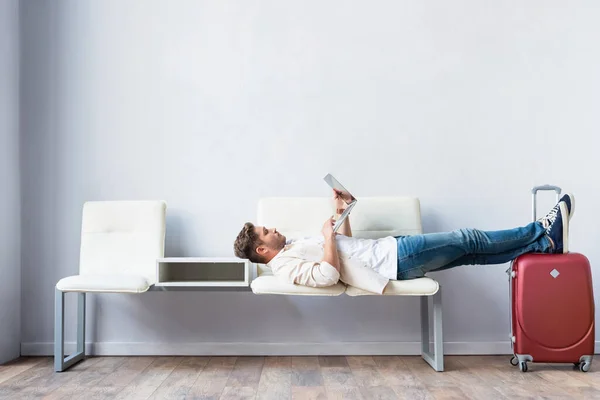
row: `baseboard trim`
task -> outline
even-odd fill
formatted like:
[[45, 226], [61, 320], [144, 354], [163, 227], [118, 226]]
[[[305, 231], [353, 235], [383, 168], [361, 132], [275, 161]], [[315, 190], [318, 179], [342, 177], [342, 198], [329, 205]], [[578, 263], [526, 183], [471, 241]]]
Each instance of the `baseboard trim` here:
[[[287, 355], [291, 356], [308, 355], [421, 355], [421, 342], [351, 342], [329, 343], [247, 343], [241, 342], [223, 343], [215, 342], [193, 343], [103, 342], [86, 343], [86, 354], [102, 356], [231, 356], [253, 356], [257, 355], [272, 356]], [[444, 354], [449, 355], [474, 355], [497, 354], [511, 354], [510, 342], [450, 342], [444, 343]], [[21, 343], [21, 356], [53, 356], [54, 342]], [[76, 342], [66, 342], [65, 347], [65, 353], [69, 354], [75, 350]]]

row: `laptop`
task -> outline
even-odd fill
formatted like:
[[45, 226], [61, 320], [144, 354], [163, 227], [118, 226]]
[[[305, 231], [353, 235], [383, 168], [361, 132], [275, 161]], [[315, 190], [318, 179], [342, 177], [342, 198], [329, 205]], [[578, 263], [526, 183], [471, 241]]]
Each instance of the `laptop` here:
[[347, 207], [343, 213], [340, 216], [334, 225], [333, 230], [335, 233], [338, 230], [350, 213], [356, 204], [357, 200], [343, 185], [330, 174], [327, 174], [324, 178], [325, 182], [334, 190], [335, 190], [342, 199], [347, 205]]

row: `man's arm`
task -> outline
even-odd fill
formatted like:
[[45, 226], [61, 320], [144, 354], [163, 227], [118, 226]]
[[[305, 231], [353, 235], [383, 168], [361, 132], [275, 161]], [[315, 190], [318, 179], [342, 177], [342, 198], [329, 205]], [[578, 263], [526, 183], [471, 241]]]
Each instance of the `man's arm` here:
[[280, 257], [272, 267], [273, 274], [279, 278], [285, 281], [300, 285], [311, 287], [326, 287], [334, 285], [339, 282], [340, 273], [336, 268], [325, 261], [316, 262], [292, 257]]
[[279, 258], [276, 264], [272, 266], [273, 273], [285, 280], [301, 285], [313, 287], [325, 287], [334, 285], [339, 281], [340, 275], [340, 264], [336, 246], [335, 235], [333, 231], [333, 219], [329, 218], [323, 226], [322, 232], [325, 239], [323, 259], [319, 262], [315, 262], [301, 259], [288, 257], [288, 260], [282, 257]]
[[338, 230], [339, 233], [343, 235], [348, 237], [352, 237], [352, 233], [350, 223], [350, 215], [348, 215], [348, 216], [344, 221]]
[[323, 235], [325, 240], [324, 245], [324, 256], [322, 261], [326, 262], [333, 266], [340, 273], [340, 267], [338, 254], [336, 245], [335, 234], [333, 231], [333, 226], [334, 222], [332, 218], [329, 218], [325, 223], [322, 230]]

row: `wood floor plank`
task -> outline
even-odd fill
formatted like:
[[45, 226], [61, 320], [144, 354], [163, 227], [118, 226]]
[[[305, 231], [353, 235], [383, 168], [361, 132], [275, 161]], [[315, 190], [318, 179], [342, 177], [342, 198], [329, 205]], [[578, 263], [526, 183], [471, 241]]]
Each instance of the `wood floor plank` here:
[[347, 360], [345, 356], [319, 356], [318, 359], [320, 367], [324, 368], [331, 367], [349, 367], [348, 361]]
[[225, 388], [228, 378], [213, 378], [208, 380], [203, 380], [201, 385], [195, 384], [197, 385], [192, 386], [186, 395], [185, 399], [192, 399], [197, 400], [219, 399]]
[[[586, 373], [582, 373], [579, 369], [571, 365], [565, 364], [555, 364], [552, 369], [565, 373], [570, 379], [574, 379], [578, 381], [582, 382], [589, 386], [600, 390], [600, 369], [596, 368], [593, 365], [591, 371]], [[567, 384], [570, 386], [577, 386], [580, 385], [576, 382], [571, 382]], [[545, 379], [543, 374], [541, 374], [542, 379]]]
[[280, 367], [291, 368], [292, 362], [292, 357], [290, 356], [268, 356], [264, 357], [264, 367]]
[[590, 384], [585, 382], [585, 379], [580, 379], [586, 374], [579, 371], [572, 371], [568, 372], [556, 369], [547, 369], [543, 370], [537, 371], [537, 375], [541, 378], [549, 383], [554, 385], [558, 384], [563, 387], [591, 387]]
[[291, 399], [291, 357], [266, 357], [258, 385], [257, 394], [257, 399], [264, 400], [268, 400]]
[[263, 386], [258, 388], [257, 393], [256, 400], [280, 400], [291, 399], [292, 394], [291, 391], [291, 385], [284, 384], [280, 385], [274, 384], [276, 385]]
[[77, 363], [68, 369], [67, 371], [82, 371], [87, 370], [94, 367], [97, 364], [103, 361], [106, 357], [86, 357], [85, 359]]
[[514, 376], [519, 376], [520, 379], [515, 379], [513, 383], [502, 381], [502, 383], [497, 382], [495, 388], [507, 398], [524, 397], [533, 396], [531, 395], [547, 398], [558, 398], [556, 397], [568, 398], [568, 392], [561, 386], [551, 384], [539, 377], [539, 375], [535, 372], [522, 373], [518, 371], [510, 373]]
[[52, 393], [49, 398], [57, 398], [61, 395], [65, 396], [69, 394], [83, 391], [87, 388], [98, 387], [104, 387], [105, 385], [101, 384], [105, 379], [116, 371], [120, 370], [122, 365], [133, 361], [129, 358], [121, 357], [100, 357], [90, 360], [86, 360], [76, 365], [72, 368], [59, 374], [73, 375], [71, 380], [67, 384], [62, 386], [58, 391]]
[[398, 396], [391, 387], [387, 386], [361, 386], [360, 390], [364, 398], [368, 399], [389, 400], [397, 400]]
[[117, 393], [114, 399], [119, 400], [145, 400], [149, 398], [154, 392], [157, 388], [153, 386], [128, 386], [123, 389]]
[[374, 356], [372, 357], [376, 367], [382, 369], [396, 369], [394, 368], [403, 369], [408, 369], [407, 365], [402, 357], [398, 356]]
[[329, 388], [348, 387], [357, 387], [358, 384], [351, 369], [348, 367], [335, 367], [331, 368], [322, 368], [321, 373], [323, 377], [324, 386], [329, 389]]
[[23, 357], [5, 364], [0, 365], [0, 384], [24, 372], [38, 364], [42, 362], [42, 359], [40, 358]]
[[427, 388], [423, 386], [413, 386], [409, 387], [403, 386], [392, 386], [392, 388], [400, 400], [433, 400], [434, 398]]
[[321, 386], [313, 386], [309, 387], [305, 386], [292, 386], [292, 399], [297, 400], [327, 400], [327, 393], [325, 387]]
[[488, 399], [498, 399], [496, 400], [506, 399], [506, 397], [499, 392], [496, 388], [488, 386], [482, 385], [461, 385], [460, 387], [466, 398], [473, 400]]
[[347, 361], [350, 367], [353, 368], [361, 368], [372, 367], [376, 369], [377, 365], [375, 361], [372, 356], [347, 356]]
[[321, 371], [318, 369], [311, 370], [307, 369], [302, 370], [293, 370], [291, 378], [292, 378], [292, 386], [311, 386], [316, 387], [324, 385], [323, 377]]
[[581, 399], [600, 400], [600, 390], [593, 387], [569, 387], [564, 390], [567, 394], [568, 398], [577, 399]]
[[428, 390], [430, 392], [434, 399], [439, 400], [462, 400], [466, 398], [465, 393], [458, 387], [445, 386], [441, 387], [429, 387]]
[[421, 360], [421, 362], [412, 361], [407, 363], [408, 368], [415, 377], [426, 387], [448, 386], [455, 387], [458, 383], [451, 375], [446, 373], [448, 371], [442, 372], [438, 372], [432, 369], [430, 365]]
[[319, 357], [315, 356], [292, 356], [291, 359], [292, 367], [295, 369], [318, 369], [320, 366]]
[[474, 367], [464, 363], [457, 359], [452, 358], [448, 358], [446, 362], [444, 374], [449, 376], [460, 386], [481, 386], [487, 383], [477, 374], [473, 373], [473, 368], [486, 368], [486, 366], [482, 366]]
[[237, 357], [211, 357], [211, 359], [201, 372], [196, 380], [186, 395], [185, 399], [219, 399], [225, 388], [232, 370], [237, 361]]
[[194, 385], [205, 366], [209, 363], [210, 357], [186, 357], [168, 376], [150, 397], [150, 399], [181, 399], [185, 398], [190, 389]]
[[50, 369], [53, 367], [53, 360], [48, 357], [42, 358], [39, 362], [33, 365], [20, 373], [9, 378], [4, 381], [0, 384], [2, 386], [12, 386], [21, 384], [26, 385], [27, 383], [32, 381], [43, 375], [47, 375], [54, 371]]
[[140, 373], [116, 395], [116, 399], [127, 399], [131, 398], [138, 399], [148, 399], [184, 359], [184, 357], [155, 357], [151, 364]]
[[379, 373], [384, 379], [385, 385], [390, 386], [402, 386], [411, 387], [422, 386], [423, 384], [407, 366], [403, 368], [379, 368], [377, 369]]
[[229, 376], [229, 379], [226, 386], [231, 387], [256, 387], [259, 383], [264, 363], [264, 357], [238, 357], [235, 365]]
[[3, 382], [0, 386], [0, 398], [5, 397], [11, 398], [11, 392], [18, 395], [12, 398], [22, 398], [33, 397], [38, 398], [46, 396], [63, 386], [68, 384], [82, 372], [55, 373], [53, 367], [53, 359], [49, 358], [44, 358], [41, 362], [35, 365], [23, 372]]
[[251, 400], [255, 399], [256, 395], [256, 387], [240, 386], [234, 387], [225, 387], [221, 396], [219, 400]]
[[97, 384], [103, 387], [124, 387], [130, 384], [135, 379], [155, 361], [155, 357], [129, 357], [122, 363], [116, 367]]
[[[322, 373], [318, 357], [314, 356], [292, 357], [292, 364], [291, 383], [292, 387], [322, 387], [324, 384]], [[298, 393], [312, 393], [315, 392], [310, 390], [304, 391], [298, 391]], [[292, 389], [292, 396], [294, 396], [294, 392]]]
[[265, 387], [275, 385], [286, 385], [291, 386], [291, 368], [275, 367], [264, 367], [262, 371], [260, 379], [258, 385], [260, 387]]
[[70, 387], [61, 387], [43, 398], [44, 400], [55, 399], [70, 399], [103, 400], [114, 399], [123, 388], [117, 387], [90, 387], [72, 386]]
[[351, 367], [351, 371], [358, 386], [364, 386], [368, 387], [373, 386], [386, 386], [387, 382], [385, 378], [379, 371], [375, 366], [365, 366], [361, 367]]
[[329, 400], [371, 400], [368, 398], [366, 398], [361, 394], [360, 387], [354, 387], [330, 386], [326, 386], [326, 390], [327, 396]]

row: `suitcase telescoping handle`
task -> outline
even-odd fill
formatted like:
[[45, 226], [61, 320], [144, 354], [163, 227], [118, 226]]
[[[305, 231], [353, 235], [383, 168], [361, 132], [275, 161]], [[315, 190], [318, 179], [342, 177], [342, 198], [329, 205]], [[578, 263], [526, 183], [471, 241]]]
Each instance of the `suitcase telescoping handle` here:
[[538, 191], [555, 191], [556, 195], [556, 201], [558, 202], [562, 190], [560, 187], [547, 184], [545, 185], [537, 186], [533, 187], [531, 191], [532, 195], [532, 211], [533, 221], [535, 222], [537, 218], [536, 217], [537, 200], [536, 196]]

